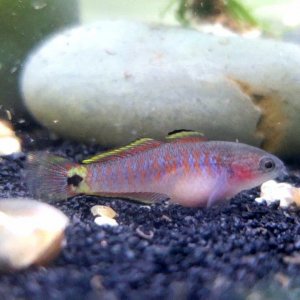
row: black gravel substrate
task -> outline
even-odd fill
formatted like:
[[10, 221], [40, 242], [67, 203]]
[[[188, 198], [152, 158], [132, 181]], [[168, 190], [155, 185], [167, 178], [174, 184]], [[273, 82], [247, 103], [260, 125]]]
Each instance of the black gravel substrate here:
[[[80, 196], [64, 202], [53, 203], [70, 217], [71, 224], [66, 233], [67, 243], [60, 256], [49, 267], [33, 267], [20, 272], [0, 275], [0, 299], [160, 299], [300, 299], [300, 282], [298, 278], [300, 274], [300, 213], [295, 208], [283, 209], [276, 204], [269, 207], [265, 204], [255, 204], [254, 199], [258, 194], [258, 188], [240, 194], [226, 204], [208, 209], [190, 209], [164, 203], [147, 207], [115, 199], [107, 200], [90, 196]], [[25, 156], [24, 156], [2, 158], [0, 162], [0, 198], [29, 196], [20, 175]], [[100, 150], [100, 147], [43, 139], [40, 135], [38, 140], [22, 135], [25, 151], [47, 149], [79, 161]], [[102, 204], [110, 206], [118, 213], [118, 227], [100, 227], [95, 224], [90, 209], [94, 204]], [[292, 174], [284, 180], [300, 185], [300, 179]]]

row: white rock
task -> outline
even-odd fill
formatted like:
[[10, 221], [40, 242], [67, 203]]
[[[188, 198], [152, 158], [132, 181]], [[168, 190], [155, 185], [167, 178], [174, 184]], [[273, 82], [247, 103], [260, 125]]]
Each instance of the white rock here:
[[268, 205], [272, 204], [274, 202], [279, 201], [281, 207], [287, 207], [291, 205], [291, 204], [295, 202], [295, 196], [294, 191], [295, 189], [291, 184], [287, 183], [279, 183], [274, 180], [270, 180], [262, 184], [261, 189], [261, 193], [260, 197], [256, 198], [255, 201], [259, 203], [266, 201]]
[[69, 222], [67, 217], [57, 209], [47, 204], [25, 198], [19, 198], [17, 199], [10, 199], [0, 200], [0, 270], [14, 270], [27, 267], [32, 264], [40, 264], [47, 263], [57, 255], [64, 243], [64, 231]]
[[176, 27], [157, 26], [126, 21], [103, 21], [96, 24], [83, 26], [68, 30], [53, 37], [32, 54], [25, 67], [22, 78], [22, 87], [25, 104], [40, 122], [61, 135], [79, 140], [93, 140], [108, 146], [120, 145], [142, 136], [161, 138], [168, 132], [177, 129], [186, 129], [201, 130], [209, 139], [238, 140], [261, 147], [278, 154], [295, 155], [300, 151], [300, 100], [300, 48], [295, 45], [269, 40], [234, 37], [221, 38], [203, 34], [193, 30]]

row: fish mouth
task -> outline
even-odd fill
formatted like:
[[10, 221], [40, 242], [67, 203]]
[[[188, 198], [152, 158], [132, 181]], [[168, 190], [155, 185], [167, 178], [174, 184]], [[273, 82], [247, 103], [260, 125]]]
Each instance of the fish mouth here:
[[276, 178], [277, 179], [281, 181], [287, 180], [285, 179], [289, 176], [289, 172], [286, 166], [283, 164], [280, 171], [279, 172], [279, 173]]

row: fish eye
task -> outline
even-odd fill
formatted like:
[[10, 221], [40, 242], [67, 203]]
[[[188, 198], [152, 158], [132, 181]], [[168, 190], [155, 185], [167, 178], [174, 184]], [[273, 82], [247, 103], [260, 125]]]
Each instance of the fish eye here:
[[275, 162], [272, 158], [266, 157], [265, 157], [261, 159], [259, 165], [260, 163], [260, 168], [263, 170], [268, 172], [274, 170], [275, 166]]

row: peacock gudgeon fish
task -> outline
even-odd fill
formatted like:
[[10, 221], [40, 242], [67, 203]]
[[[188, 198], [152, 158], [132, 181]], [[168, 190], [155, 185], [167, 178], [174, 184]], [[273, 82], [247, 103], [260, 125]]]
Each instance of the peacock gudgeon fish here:
[[146, 203], [152, 203], [168, 199], [174, 203], [190, 207], [210, 206], [223, 200], [229, 199], [243, 190], [252, 188], [281, 174], [285, 168], [283, 162], [275, 156], [255, 147], [236, 142], [214, 141], [208, 141], [195, 132], [180, 132], [168, 136], [164, 142], [148, 138], [138, 140], [126, 146], [106, 152], [85, 160], [80, 164], [72, 162], [64, 158], [45, 153], [40, 153], [29, 155], [26, 177], [29, 189], [36, 198], [62, 200], [76, 195], [83, 194], [130, 199]]

